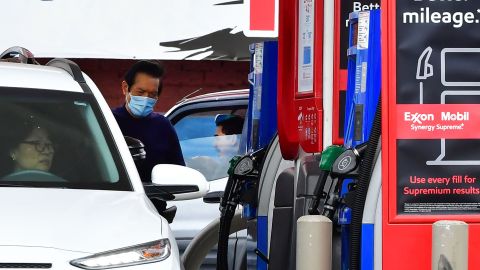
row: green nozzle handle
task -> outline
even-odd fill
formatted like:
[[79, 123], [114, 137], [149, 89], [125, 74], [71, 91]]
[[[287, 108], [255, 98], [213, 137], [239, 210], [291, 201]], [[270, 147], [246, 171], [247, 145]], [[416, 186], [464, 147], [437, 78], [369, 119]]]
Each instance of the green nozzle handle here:
[[328, 147], [322, 152], [319, 166], [321, 170], [330, 172], [334, 163], [339, 156], [344, 152], [346, 151], [345, 147], [334, 145]]
[[235, 167], [242, 157], [243, 156], [234, 156], [229, 162], [230, 164], [228, 170], [228, 175], [231, 176], [233, 175]]

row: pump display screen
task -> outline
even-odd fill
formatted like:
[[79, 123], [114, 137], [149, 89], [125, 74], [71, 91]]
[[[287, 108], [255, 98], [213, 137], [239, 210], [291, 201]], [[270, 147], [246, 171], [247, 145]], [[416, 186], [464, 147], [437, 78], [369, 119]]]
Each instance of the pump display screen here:
[[314, 0], [299, 0], [298, 33], [298, 65], [297, 69], [298, 73], [298, 84], [297, 88], [299, 93], [309, 93], [313, 92], [314, 72], [314, 42], [315, 38], [314, 19]]

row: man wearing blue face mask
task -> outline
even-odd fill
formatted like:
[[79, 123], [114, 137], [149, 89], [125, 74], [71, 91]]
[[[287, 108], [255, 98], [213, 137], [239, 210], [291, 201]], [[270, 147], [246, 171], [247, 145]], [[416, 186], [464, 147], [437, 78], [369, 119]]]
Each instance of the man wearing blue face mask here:
[[132, 66], [126, 73], [122, 82], [122, 91], [125, 96], [125, 105], [117, 108], [113, 109], [113, 113], [120, 127], [124, 136], [129, 136], [141, 140], [145, 146], [146, 158], [143, 162], [136, 165], [143, 182], [144, 181], [151, 181], [151, 172], [154, 166], [158, 164], [170, 164], [185, 165], [178, 138], [176, 133], [170, 122], [163, 115], [153, 112], [154, 107], [162, 90], [162, 78], [164, 71], [162, 67], [157, 63], [149, 61], [139, 61]]

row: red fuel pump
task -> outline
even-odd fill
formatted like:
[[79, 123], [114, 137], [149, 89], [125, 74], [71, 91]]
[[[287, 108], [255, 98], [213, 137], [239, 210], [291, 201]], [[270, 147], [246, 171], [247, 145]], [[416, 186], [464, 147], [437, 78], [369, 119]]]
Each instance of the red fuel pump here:
[[279, 23], [279, 34], [278, 109], [278, 124], [279, 137], [282, 154], [285, 159], [295, 159], [298, 154], [299, 145], [307, 153], [320, 152], [322, 149], [323, 101], [322, 97], [323, 57], [323, 2], [312, 0], [287, 0], [280, 2], [279, 16], [281, 19]]

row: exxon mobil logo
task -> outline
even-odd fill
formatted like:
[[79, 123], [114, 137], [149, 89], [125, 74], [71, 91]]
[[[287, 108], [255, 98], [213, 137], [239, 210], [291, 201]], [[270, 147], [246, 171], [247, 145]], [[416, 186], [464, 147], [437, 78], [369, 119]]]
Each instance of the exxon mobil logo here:
[[404, 121], [406, 121], [418, 124], [423, 124], [423, 122], [428, 121], [434, 121], [435, 117], [434, 118], [434, 114], [427, 114], [419, 113], [405, 112], [404, 115]]

